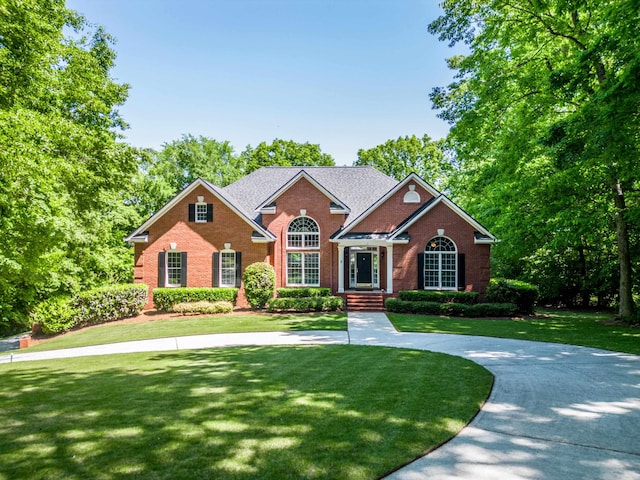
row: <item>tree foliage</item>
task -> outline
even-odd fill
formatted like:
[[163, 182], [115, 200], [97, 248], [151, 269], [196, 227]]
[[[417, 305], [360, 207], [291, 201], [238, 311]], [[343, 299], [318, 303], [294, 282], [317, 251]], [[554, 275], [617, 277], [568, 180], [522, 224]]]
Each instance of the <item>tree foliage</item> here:
[[449, 66], [458, 72], [453, 83], [433, 90], [431, 97], [441, 116], [453, 124], [448, 145], [455, 154], [459, 172], [456, 184], [460, 202], [486, 222], [503, 241], [496, 249], [499, 274], [511, 276], [517, 275], [542, 282], [542, 295], [563, 290], [568, 298], [578, 295], [586, 300], [594, 294], [604, 298], [617, 292], [620, 317], [629, 317], [633, 311], [632, 284], [638, 285], [630, 266], [638, 260], [638, 191], [640, 140], [640, 15], [637, 1], [601, 2], [593, 0], [564, 1], [500, 0], [446, 0], [442, 5], [445, 13], [430, 25], [430, 31], [451, 44], [465, 43], [470, 53], [448, 59]]
[[318, 144], [302, 143], [298, 143], [291, 140], [288, 141], [279, 139], [275, 139], [270, 145], [263, 141], [255, 148], [248, 146], [242, 154], [246, 164], [245, 174], [250, 173], [262, 167], [269, 166], [334, 166], [336, 161], [328, 154], [322, 152]]
[[433, 141], [427, 134], [420, 138], [413, 135], [399, 138], [395, 140], [389, 140], [382, 144], [370, 149], [359, 149], [358, 157], [354, 165], [367, 165], [372, 166], [391, 177], [400, 181], [413, 172], [441, 189], [445, 187], [448, 177], [452, 170], [451, 164], [447, 160], [444, 154], [441, 141]]
[[[121, 189], [136, 167], [130, 147], [117, 142], [117, 131], [125, 125], [116, 109], [127, 97], [128, 86], [115, 83], [109, 76], [115, 57], [109, 36], [103, 29], [88, 30], [84, 18], [65, 8], [63, 0], [3, 0], [0, 4], [0, 170], [0, 227], [3, 237], [0, 248], [0, 331], [16, 330], [24, 323], [28, 310], [40, 299], [56, 294], [72, 292], [85, 285], [129, 278], [131, 274], [129, 250], [121, 237], [139, 218], [124, 206]], [[72, 36], [65, 36], [65, 28], [72, 32]]]

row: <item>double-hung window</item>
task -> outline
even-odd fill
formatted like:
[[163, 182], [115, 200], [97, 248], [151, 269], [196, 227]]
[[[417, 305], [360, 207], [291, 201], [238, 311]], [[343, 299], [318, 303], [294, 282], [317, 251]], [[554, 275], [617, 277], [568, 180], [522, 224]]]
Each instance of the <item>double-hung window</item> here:
[[236, 252], [229, 250], [220, 252], [220, 287], [234, 287], [236, 284]]
[[205, 203], [196, 203], [195, 206], [195, 222], [198, 223], [206, 223], [207, 221], [207, 204]]
[[182, 252], [176, 251], [168, 251], [166, 254], [166, 285], [170, 287], [178, 287], [182, 285]]
[[303, 216], [294, 219], [290, 224], [287, 231], [287, 285], [294, 286], [320, 286], [320, 255], [319, 251], [320, 246], [319, 229], [318, 225], [313, 219]]

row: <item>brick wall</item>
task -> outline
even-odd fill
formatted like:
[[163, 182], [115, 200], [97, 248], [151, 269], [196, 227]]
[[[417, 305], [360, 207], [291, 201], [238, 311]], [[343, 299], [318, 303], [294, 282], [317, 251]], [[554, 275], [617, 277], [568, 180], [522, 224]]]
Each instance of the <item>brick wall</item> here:
[[420, 203], [404, 203], [404, 196], [409, 190], [408, 185], [397, 192], [389, 198], [373, 212], [372, 212], [351, 230], [355, 232], [391, 232], [404, 220], [408, 217], [418, 208], [424, 203], [434, 196], [417, 184], [414, 191], [420, 195]]
[[[211, 287], [213, 283], [213, 253], [224, 249], [224, 244], [229, 242], [231, 249], [242, 253], [242, 269], [253, 262], [264, 261], [271, 263], [270, 244], [256, 243], [251, 242], [252, 227], [204, 187], [200, 186], [175, 205], [149, 228], [149, 243], [135, 245], [135, 258], [134, 277], [136, 282], [149, 284], [150, 291], [158, 286], [158, 252], [170, 250], [170, 242], [176, 242], [176, 250], [187, 252], [187, 287]], [[188, 204], [197, 202], [197, 196], [204, 196], [204, 202], [213, 204], [213, 222], [203, 223], [188, 222]], [[238, 306], [248, 306], [243, 295], [239, 295]], [[151, 294], [146, 308], [152, 308]]]
[[301, 209], [306, 210], [306, 216], [311, 218], [318, 223], [320, 230], [320, 249], [308, 251], [320, 251], [320, 286], [337, 290], [338, 277], [337, 268], [337, 246], [329, 241], [331, 235], [337, 231], [344, 222], [344, 214], [330, 214], [330, 199], [326, 196], [305, 178], [301, 178], [276, 200], [276, 214], [263, 214], [262, 220], [264, 225], [279, 238], [274, 246], [273, 263], [276, 273], [277, 287], [286, 287], [286, 244], [287, 230], [290, 223], [294, 218], [301, 216]]
[[427, 241], [438, 234], [438, 229], [444, 229], [444, 236], [452, 240], [456, 245], [458, 253], [465, 254], [465, 290], [477, 291], [484, 295], [490, 276], [490, 245], [475, 245], [474, 240], [474, 228], [451, 210], [444, 203], [439, 203], [408, 229], [410, 240], [409, 245], [398, 245], [394, 247], [394, 291], [417, 289], [418, 272], [417, 257], [418, 253], [424, 252]]

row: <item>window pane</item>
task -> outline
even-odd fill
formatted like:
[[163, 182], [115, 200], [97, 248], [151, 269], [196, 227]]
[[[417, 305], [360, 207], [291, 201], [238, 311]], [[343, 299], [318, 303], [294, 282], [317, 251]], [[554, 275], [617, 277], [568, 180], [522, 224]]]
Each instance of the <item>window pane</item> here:
[[303, 242], [302, 238], [303, 238], [302, 234], [295, 234], [289, 233], [288, 236], [288, 244], [287, 246], [291, 248], [301, 248], [303, 244]]
[[308, 233], [304, 235], [304, 247], [309, 248], [319, 248], [319, 234], [309, 233]]
[[302, 253], [287, 253], [287, 282], [290, 284], [302, 284]]
[[455, 252], [456, 248], [455, 244], [450, 240], [444, 237], [435, 237], [428, 241], [426, 246], [425, 251], [430, 252], [440, 251]]
[[304, 256], [304, 285], [319, 285], [319, 253], [305, 253]]
[[181, 286], [181, 252], [167, 252], [167, 284], [170, 286]]
[[196, 203], [196, 222], [206, 222], [207, 220], [207, 204], [202, 204], [198, 203], [197, 205]]
[[220, 286], [235, 286], [236, 273], [235, 262], [236, 264], [235, 252], [221, 252], [221, 273]]

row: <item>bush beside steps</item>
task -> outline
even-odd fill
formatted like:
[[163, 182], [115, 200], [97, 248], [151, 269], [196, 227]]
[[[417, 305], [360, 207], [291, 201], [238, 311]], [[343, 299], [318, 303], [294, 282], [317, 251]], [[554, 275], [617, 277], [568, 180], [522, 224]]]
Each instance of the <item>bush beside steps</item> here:
[[440, 315], [456, 317], [470, 317], [474, 318], [485, 317], [512, 317], [517, 313], [518, 309], [517, 305], [510, 303], [480, 303], [471, 305], [460, 303], [448, 303], [421, 301], [407, 301], [394, 298], [388, 298], [385, 302], [385, 307], [389, 312], [434, 315]]

